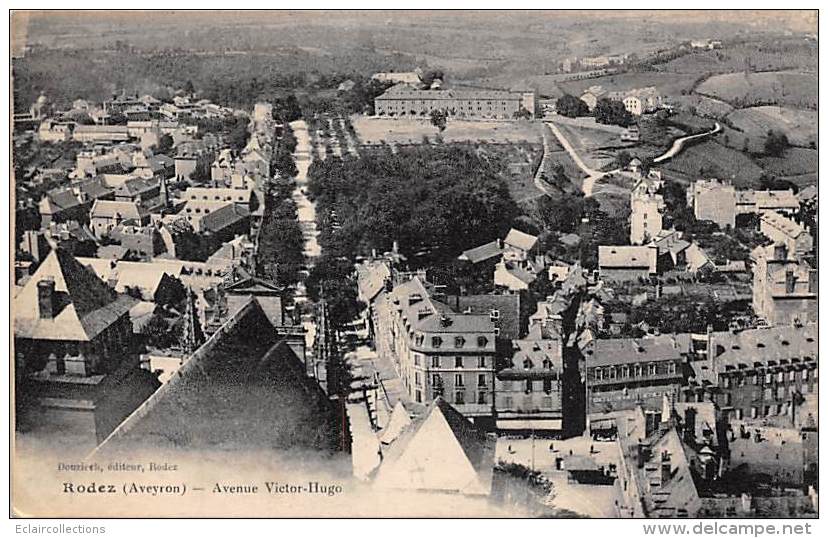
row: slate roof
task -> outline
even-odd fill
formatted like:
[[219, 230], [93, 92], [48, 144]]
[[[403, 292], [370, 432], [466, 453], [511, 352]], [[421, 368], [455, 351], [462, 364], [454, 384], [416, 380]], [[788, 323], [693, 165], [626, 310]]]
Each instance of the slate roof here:
[[333, 446], [327, 400], [315, 381], [306, 376], [304, 366], [284, 340], [279, 337], [256, 300], [252, 299], [189, 358], [173, 377], [119, 425], [116, 429], [98, 448], [98, 452], [140, 448], [197, 450], [202, 449], [235, 452], [258, 450], [330, 450]]
[[233, 204], [228, 204], [209, 213], [201, 218], [200, 223], [200, 227], [202, 231], [218, 232], [236, 224], [249, 218], [251, 212], [246, 207]]
[[508, 233], [504, 240], [504, 244], [518, 248], [525, 251], [531, 250], [537, 243], [538, 238], [537, 237], [520, 231], [513, 228]]
[[652, 362], [674, 360], [681, 360], [684, 354], [690, 352], [690, 344], [689, 335], [683, 334], [676, 335], [662, 335], [654, 337], [642, 338], [599, 339], [593, 341], [591, 349], [585, 350], [587, 367], [627, 364], [642, 362]]
[[[89, 341], [129, 312], [136, 301], [130, 297], [117, 293], [100, 280], [93, 270], [83, 265], [64, 249], [58, 248], [51, 251], [35, 273], [14, 299], [14, 337], [49, 340]], [[41, 319], [38, 310], [38, 282], [44, 279], [53, 279], [55, 284], [53, 319]]]
[[502, 255], [503, 249], [499, 239], [465, 251], [460, 255], [458, 259], [471, 262], [471, 263], [476, 264]]
[[[513, 353], [510, 359], [511, 365], [498, 371], [497, 375], [498, 379], [537, 379], [556, 378], [560, 376], [563, 370], [562, 348], [561, 341], [554, 339], [523, 339], [521, 340], [513, 340]], [[531, 362], [531, 366], [526, 369], [525, 364], [526, 359]], [[551, 367], [545, 367], [544, 363]]]
[[609, 268], [628, 268], [632, 267], [639, 268], [650, 268], [650, 247], [646, 246], [627, 246], [615, 245], [613, 246], [599, 246], [599, 266]]
[[93, 204], [90, 214], [90, 218], [113, 218], [117, 215], [124, 219], [131, 219], [140, 220], [150, 214], [149, 212], [139, 204], [135, 202], [128, 201], [96, 200]]
[[500, 328], [500, 337], [508, 339], [515, 339], [520, 337], [520, 296], [516, 294], [492, 295], [481, 294], [462, 296], [453, 295], [445, 297], [445, 302], [457, 312], [468, 313], [477, 315], [490, 316], [493, 310], [498, 310], [498, 319], [493, 323]]
[[715, 370], [720, 371], [730, 368], [753, 368], [757, 362], [763, 365], [773, 363], [778, 364], [791, 361], [795, 359], [801, 361], [806, 357], [816, 360], [818, 353], [818, 331], [817, 324], [808, 324], [801, 327], [789, 326], [781, 326], [769, 328], [744, 330], [735, 334], [730, 332], [713, 332], [710, 344], [713, 353], [713, 362]]

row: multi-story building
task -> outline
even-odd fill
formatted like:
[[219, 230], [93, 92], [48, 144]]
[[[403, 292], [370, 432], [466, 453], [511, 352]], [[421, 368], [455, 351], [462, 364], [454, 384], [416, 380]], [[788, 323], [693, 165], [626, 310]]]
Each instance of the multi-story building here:
[[527, 433], [545, 431], [560, 431], [562, 426], [563, 347], [558, 339], [532, 338], [512, 341], [513, 352], [508, 365], [497, 372], [495, 380], [497, 427], [500, 431]]
[[608, 98], [623, 102], [626, 110], [637, 117], [643, 114], [654, 112], [660, 108], [662, 104], [662, 99], [661, 95], [655, 87], [646, 87], [617, 92], [611, 92]]
[[787, 251], [798, 256], [809, 253], [813, 248], [813, 238], [802, 225], [774, 211], [767, 211], [762, 214], [760, 218], [760, 232], [776, 244], [786, 245]]
[[465, 314], [454, 312], [451, 307], [432, 298], [430, 287], [420, 276], [396, 285], [387, 296], [388, 326], [379, 328], [388, 332], [380, 337], [388, 339], [404, 391], [410, 400], [421, 405], [441, 395], [465, 416], [491, 426], [494, 406], [493, 400], [496, 345], [495, 322], [492, 315]]
[[[808, 324], [800, 327], [779, 327], [746, 330], [738, 333], [716, 332], [710, 335], [705, 366], [708, 372], [696, 377], [710, 380], [705, 395], [715, 401], [727, 420], [748, 421], [779, 421], [791, 425], [799, 421], [798, 408], [806, 395], [818, 393], [818, 349], [816, 324]], [[700, 366], [694, 363], [694, 369], [700, 370]], [[697, 398], [704, 397], [696, 390]]]
[[587, 396], [587, 414], [633, 409], [637, 405], [654, 408], [661, 407], [664, 395], [672, 399], [678, 395], [687, 376], [685, 365], [693, 349], [690, 336], [685, 334], [678, 334], [643, 338], [597, 339], [587, 344], [582, 351], [585, 359], [585, 373]]
[[158, 387], [158, 382], [153, 375], [139, 368], [139, 358], [134, 345], [130, 309], [136, 301], [111, 289], [90, 269], [84, 266], [63, 249], [59, 248], [49, 254], [32, 277], [14, 299], [15, 320], [14, 325], [15, 349], [19, 379], [18, 400], [22, 414], [17, 420], [47, 433], [56, 431], [73, 443], [93, 447]]
[[665, 207], [663, 196], [659, 194], [655, 194], [647, 192], [639, 193], [632, 191], [631, 196], [630, 233], [630, 240], [633, 245], [639, 245], [647, 243], [654, 238], [663, 230], [663, 220], [662, 213]]
[[616, 281], [635, 280], [641, 278], [646, 278], [657, 272], [658, 247], [652, 246], [635, 246], [613, 245], [611, 246], [599, 246], [598, 257], [599, 272], [601, 280]]
[[397, 84], [375, 99], [375, 113], [380, 116], [414, 116], [427, 117], [435, 110], [444, 110], [450, 117], [491, 118], [510, 119], [525, 109], [534, 118], [536, 111], [536, 92], [514, 92], [498, 90], [420, 90], [406, 84]]
[[803, 260], [797, 260], [783, 243], [764, 247], [758, 247], [750, 254], [754, 263], [753, 272], [753, 307], [755, 314], [772, 325], [790, 325], [795, 323], [816, 322], [818, 313], [818, 271]]
[[715, 179], [696, 181], [687, 192], [688, 205], [693, 207], [696, 219], [713, 221], [722, 228], [729, 226], [735, 228], [737, 215], [753, 214], [762, 215], [768, 212], [785, 213], [789, 214], [795, 212], [799, 209], [799, 201], [794, 193], [790, 190], [773, 191], [769, 190], [758, 191], [754, 190], [737, 191], [733, 185], [727, 184]]

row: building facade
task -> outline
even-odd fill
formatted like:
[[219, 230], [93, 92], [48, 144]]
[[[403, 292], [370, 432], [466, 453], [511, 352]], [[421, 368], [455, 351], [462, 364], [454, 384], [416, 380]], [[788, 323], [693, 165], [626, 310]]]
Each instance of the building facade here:
[[497, 90], [420, 90], [405, 84], [398, 84], [375, 99], [375, 114], [379, 116], [400, 117], [427, 117], [435, 110], [445, 111], [450, 117], [467, 118], [510, 119], [525, 109], [534, 118], [536, 110], [536, 96], [534, 92], [513, 92]]

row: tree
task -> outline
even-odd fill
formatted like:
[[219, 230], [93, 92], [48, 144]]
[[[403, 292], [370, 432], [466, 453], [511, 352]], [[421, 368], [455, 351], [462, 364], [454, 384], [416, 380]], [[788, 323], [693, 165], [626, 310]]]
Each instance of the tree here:
[[287, 123], [298, 120], [302, 117], [302, 110], [295, 94], [290, 92], [285, 98], [277, 100], [273, 109], [273, 117], [274, 119], [283, 123]]
[[157, 149], [159, 153], [165, 154], [172, 149], [174, 145], [174, 141], [173, 137], [169, 134], [164, 134], [160, 137]]
[[447, 115], [445, 111], [441, 109], [436, 109], [431, 112], [430, 117], [431, 123], [441, 132], [445, 131], [447, 124]]
[[184, 86], [184, 91], [186, 94], [191, 95], [195, 94], [195, 88], [192, 81], [191, 80], [187, 80]]
[[594, 112], [596, 122], [604, 124], [617, 125], [626, 127], [633, 123], [632, 114], [626, 110], [623, 102], [616, 100], [612, 100], [605, 98], [600, 98], [597, 102]]
[[587, 116], [589, 113], [588, 105], [584, 101], [577, 97], [569, 94], [565, 94], [556, 101], [556, 109], [558, 113], [564, 116], [573, 118], [583, 116]]
[[620, 151], [616, 156], [616, 166], [621, 169], [626, 168], [631, 161], [632, 157], [629, 152], [625, 151]]
[[769, 130], [764, 143], [764, 150], [766, 155], [774, 157], [781, 157], [790, 146], [789, 140], [784, 132], [773, 130]]

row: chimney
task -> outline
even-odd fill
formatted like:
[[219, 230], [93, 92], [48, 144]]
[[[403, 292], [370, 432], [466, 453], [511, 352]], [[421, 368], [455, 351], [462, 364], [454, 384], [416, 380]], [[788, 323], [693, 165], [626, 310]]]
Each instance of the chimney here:
[[794, 271], [791, 269], [787, 269], [785, 275], [785, 286], [786, 293], [790, 294], [794, 293], [794, 286], [795, 288], [796, 279], [794, 275]]
[[662, 452], [661, 461], [660, 474], [661, 482], [662, 486], [667, 483], [670, 479], [671, 475], [671, 459], [670, 454], [666, 451]]
[[781, 261], [787, 259], [787, 247], [783, 244], [775, 244], [774, 247], [774, 260]]
[[809, 293], [818, 294], [818, 270], [809, 270]]
[[37, 283], [38, 301], [38, 311], [40, 319], [52, 319], [54, 315], [54, 303], [55, 281], [50, 278], [44, 278]]

